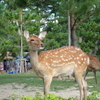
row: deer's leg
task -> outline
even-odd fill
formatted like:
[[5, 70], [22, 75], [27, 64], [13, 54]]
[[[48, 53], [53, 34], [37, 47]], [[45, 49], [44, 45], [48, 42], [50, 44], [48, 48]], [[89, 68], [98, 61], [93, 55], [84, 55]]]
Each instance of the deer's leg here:
[[52, 81], [52, 77], [46, 77], [43, 79], [44, 85], [44, 95], [48, 93], [50, 88], [50, 85]]
[[87, 100], [87, 82], [82, 78], [83, 90], [84, 100]]
[[93, 73], [94, 71], [94, 75], [96, 83], [97, 84], [96, 72], [94, 69]]
[[75, 74], [75, 76], [76, 80], [79, 85], [80, 95], [80, 100], [82, 100], [82, 95], [84, 95], [84, 100], [87, 100], [87, 85], [86, 81], [82, 78], [82, 74], [80, 73], [79, 73]]
[[85, 73], [84, 78], [85, 79], [88, 73], [88, 68]]

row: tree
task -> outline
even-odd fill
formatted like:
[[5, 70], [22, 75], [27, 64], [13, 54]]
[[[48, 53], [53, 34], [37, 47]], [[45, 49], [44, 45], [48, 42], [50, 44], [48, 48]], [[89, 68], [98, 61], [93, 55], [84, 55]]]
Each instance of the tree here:
[[[100, 11], [98, 10], [100, 9], [99, 4], [100, 1], [98, 0], [86, 1], [88, 0], [75, 0], [77, 1], [72, 0], [66, 1], [67, 0], [60, 1], [62, 0], [47, 0], [49, 1], [43, 0], [44, 1], [38, 0], [35, 1], [31, 0], [21, 0], [23, 1], [17, 0], [8, 1], [10, 0], [4, 0], [6, 4], [6, 9], [8, 9], [11, 13], [14, 12], [11, 16], [17, 16], [14, 14], [19, 13], [18, 10], [18, 9], [22, 9], [23, 21], [22, 26], [23, 24], [23, 30], [25, 29], [29, 31], [30, 31], [31, 34], [33, 34], [33, 32], [37, 34], [39, 33], [41, 25], [47, 27], [44, 29], [48, 31], [47, 38], [49, 39], [44, 40], [45, 43], [47, 47], [46, 49], [55, 48], [68, 44], [66, 38], [67, 40], [68, 34], [67, 36], [68, 31], [67, 27], [68, 19], [68, 11], [69, 11], [71, 26], [71, 31], [72, 45], [77, 46], [81, 46], [83, 45], [78, 44], [78, 40], [79, 42], [80, 37], [84, 38], [83, 37], [85, 36], [81, 36], [79, 32], [80, 32], [82, 27], [81, 26], [84, 21], [88, 22], [87, 18], [88, 19], [92, 17], [93, 18], [94, 18], [100, 14], [96, 12]], [[9, 21], [10, 25], [12, 21], [16, 21], [11, 17], [10, 22]], [[65, 43], [62, 43], [62, 42], [65, 37]], [[58, 21], [58, 23], [52, 23], [56, 21]], [[16, 25], [14, 27], [12, 26], [10, 27], [11, 29], [15, 27]], [[62, 36], [64, 36], [64, 38], [59, 38]], [[54, 34], [57, 34], [57, 36], [52, 35]], [[44, 22], [41, 22], [41, 20], [44, 20]], [[16, 27], [16, 30], [18, 30], [18, 27]], [[86, 35], [90, 33], [88, 31]], [[86, 41], [87, 40], [83, 39], [84, 42]], [[81, 34], [81, 35], [85, 35], [83, 34]], [[46, 42], [49, 41], [49, 43]], [[94, 33], [93, 36], [95, 35]], [[27, 7], [27, 11], [26, 9]], [[19, 23], [20, 25], [20, 22]], [[46, 22], [48, 23], [45, 23]], [[85, 31], [85, 28], [84, 29]], [[10, 31], [9, 32], [10, 34]], [[55, 39], [56, 38], [58, 39]]]
[[45, 5], [44, 8], [44, 9], [48, 9], [46, 8], [50, 9], [50, 12], [48, 13], [54, 14], [55, 18], [59, 20], [60, 19], [62, 18], [65, 19], [66, 23], [66, 27], [67, 29], [67, 24], [68, 20], [67, 22], [68, 11], [69, 11], [71, 26], [71, 33], [72, 45], [77, 46], [78, 46], [77, 30], [78, 26], [83, 22], [90, 18], [92, 15], [96, 15], [100, 9], [100, 5], [99, 7], [100, 1], [98, 0], [94, 0], [90, 1], [84, 0], [68, 0], [70, 1], [62, 0], [64, 1], [56, 0], [58, 1], [54, 0], [56, 1], [51, 0], [45, 1], [38, 1], [40, 0], [36, 1], [42, 3], [39, 5]]
[[55, 23], [51, 22], [47, 24], [46, 30], [48, 34], [47, 35], [45, 39], [44, 40], [45, 48], [48, 49], [53, 49], [58, 48], [63, 46], [67, 46], [68, 44], [67, 38], [65, 37], [67, 37], [67, 33], [63, 30], [63, 26], [60, 24]]
[[[81, 23], [82, 24], [78, 27], [78, 30], [81, 30], [79, 31], [78, 32], [78, 35], [80, 39], [78, 40], [80, 40], [79, 45], [85, 52], [88, 52], [94, 55], [100, 55], [100, 53], [98, 53], [98, 52], [100, 48], [99, 44], [100, 40], [99, 42], [100, 38], [100, 25], [96, 22], [100, 22], [100, 18], [99, 17], [97, 18], [90, 17], [92, 18], [88, 18], [90, 19], [86, 21], [87, 22]], [[99, 21], [96, 21], [97, 20]]]
[[77, 46], [78, 46], [77, 31], [78, 26], [83, 22], [87, 20], [89, 18], [91, 18], [89, 17], [97, 13], [98, 13], [99, 9], [100, 9], [99, 4], [100, 1], [98, 0], [86, 1], [88, 0], [75, 0], [77, 1], [73, 0], [65, 1], [67, 0], [65, 0], [63, 1], [59, 4], [59, 9], [60, 9], [58, 14], [60, 14], [57, 16], [67, 17], [68, 11], [69, 10], [70, 19], [71, 25], [71, 31], [72, 45]]
[[[30, 7], [27, 6], [27, 4], [30, 4], [29, 1], [25, 0], [22, 0], [20, 3], [20, 0], [13, 0], [9, 2], [9, 0], [4, 0], [6, 5], [6, 10], [5, 14], [7, 18], [9, 21], [10, 26], [8, 28], [10, 29], [7, 29], [11, 32], [12, 31], [14, 32], [12, 37], [11, 35], [7, 37], [10, 37], [9, 39], [11, 40], [11, 37], [13, 38], [15, 37], [13, 37], [15, 32], [16, 33], [18, 34], [16, 35], [20, 35], [16, 37], [21, 37], [20, 43], [21, 51], [20, 56], [21, 54], [21, 64], [22, 70], [20, 71], [24, 72], [24, 69], [22, 63], [23, 65], [22, 61], [23, 57], [23, 40], [22, 40], [23, 38], [22, 31], [25, 29], [30, 31], [30, 33], [34, 31], [34, 32], [38, 32], [39, 34], [40, 20], [42, 19], [41, 15], [43, 15], [39, 9], [36, 9], [38, 8], [33, 6], [30, 10]], [[31, 9], [34, 9], [35, 10], [33, 13]], [[40, 12], [37, 14], [35, 13]]]

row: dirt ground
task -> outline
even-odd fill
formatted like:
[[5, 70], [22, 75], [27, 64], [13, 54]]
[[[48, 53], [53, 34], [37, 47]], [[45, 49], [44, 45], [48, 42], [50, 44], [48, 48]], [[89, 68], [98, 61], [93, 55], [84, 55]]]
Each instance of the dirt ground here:
[[[8, 96], [11, 96], [13, 94], [20, 95], [18, 96], [23, 96], [23, 95], [35, 97], [35, 96], [37, 93], [42, 94], [43, 94], [43, 88], [41, 87], [29, 87], [31, 86], [24, 88], [25, 84], [21, 84], [20, 86], [20, 84], [12, 83], [10, 84], [0, 85], [0, 100], [4, 99], [5, 97], [6, 99], [10, 97]], [[73, 87], [63, 90], [57, 91], [58, 92], [50, 91], [50, 94], [56, 94], [54, 95], [58, 96], [68, 99], [66, 98], [73, 97], [79, 98], [79, 90], [77, 89], [73, 86]], [[88, 96], [90, 93], [91, 92], [88, 92]]]

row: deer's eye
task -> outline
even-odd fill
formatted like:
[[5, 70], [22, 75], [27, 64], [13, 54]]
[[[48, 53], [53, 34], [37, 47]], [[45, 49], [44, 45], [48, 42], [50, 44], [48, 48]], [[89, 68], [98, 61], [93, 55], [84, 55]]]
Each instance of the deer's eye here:
[[31, 39], [31, 41], [34, 41], [34, 39]]

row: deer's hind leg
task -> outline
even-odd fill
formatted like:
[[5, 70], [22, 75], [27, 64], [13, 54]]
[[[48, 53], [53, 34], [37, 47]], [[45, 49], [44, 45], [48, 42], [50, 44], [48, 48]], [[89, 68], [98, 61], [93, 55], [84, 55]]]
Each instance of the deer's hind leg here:
[[84, 79], [86, 79], [86, 77], [88, 74], [88, 69], [87, 69], [84, 76]]
[[94, 75], [96, 84], [97, 84], [96, 72], [97, 71], [93, 70]]

